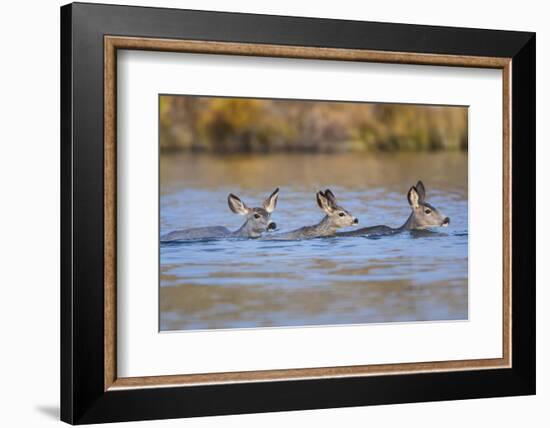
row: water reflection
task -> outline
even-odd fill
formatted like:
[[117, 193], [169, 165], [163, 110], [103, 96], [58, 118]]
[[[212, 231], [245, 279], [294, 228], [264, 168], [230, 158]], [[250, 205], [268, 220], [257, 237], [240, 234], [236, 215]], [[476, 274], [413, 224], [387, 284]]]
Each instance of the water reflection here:
[[234, 230], [242, 224], [243, 218], [231, 213], [226, 202], [227, 193], [234, 192], [251, 205], [258, 205], [273, 188], [281, 187], [278, 206], [272, 217], [283, 231], [318, 222], [323, 215], [315, 203], [315, 190], [331, 187], [340, 203], [360, 220], [360, 226], [379, 224], [400, 226], [410, 213], [405, 191], [420, 178], [426, 183], [429, 202], [442, 209], [452, 220], [450, 227], [432, 232], [409, 232], [383, 237], [341, 237], [289, 242], [262, 240], [207, 240], [161, 246], [160, 330], [260, 327], [467, 319], [468, 222], [467, 213], [467, 156], [462, 153], [439, 153], [435, 154], [367, 154], [232, 156], [171, 155], [161, 158], [161, 234], [182, 227], [222, 225]]

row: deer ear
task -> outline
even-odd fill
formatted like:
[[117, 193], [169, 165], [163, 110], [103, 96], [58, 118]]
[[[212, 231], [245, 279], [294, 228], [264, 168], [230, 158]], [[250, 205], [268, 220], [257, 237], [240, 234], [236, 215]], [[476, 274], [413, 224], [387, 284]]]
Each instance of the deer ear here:
[[416, 185], [417, 186], [415, 186], [420, 198], [420, 200], [422, 203], [425, 199], [426, 194], [425, 187], [422, 181], [418, 181]]
[[332, 213], [332, 209], [331, 204], [325, 193], [324, 192], [320, 191], [316, 193], [317, 202], [320, 208], [328, 214]]
[[231, 211], [237, 214], [243, 215], [247, 215], [249, 213], [249, 209], [237, 196], [233, 194], [229, 194], [228, 199], [228, 204]]
[[407, 196], [409, 203], [412, 208], [416, 208], [419, 206], [419, 202], [420, 198], [417, 190], [415, 186], [412, 186], [408, 192]]
[[324, 193], [325, 196], [331, 205], [332, 206], [336, 206], [336, 200], [335, 196], [331, 190], [330, 189], [326, 189]]
[[322, 191], [318, 191], [316, 194], [316, 200], [318, 204], [318, 205], [322, 210], [323, 208], [323, 199], [325, 199], [327, 198], [324, 198], [324, 194]]
[[264, 201], [263, 205], [264, 209], [269, 213], [271, 213], [275, 210], [278, 198], [279, 192], [279, 188], [278, 188]]

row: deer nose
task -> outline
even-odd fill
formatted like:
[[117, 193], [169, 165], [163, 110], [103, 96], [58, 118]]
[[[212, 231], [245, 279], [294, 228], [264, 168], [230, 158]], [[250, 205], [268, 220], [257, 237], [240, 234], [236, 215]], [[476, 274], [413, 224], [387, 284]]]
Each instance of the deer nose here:
[[271, 224], [270, 222], [267, 228], [268, 230], [272, 230], [276, 229], [277, 226], [275, 222], [271, 222]]
[[448, 226], [450, 223], [450, 219], [451, 218], [447, 217], [443, 220], [442, 225], [444, 226]]
[[353, 224], [358, 224], [358, 220], [359, 219], [355, 218], [354, 217]]

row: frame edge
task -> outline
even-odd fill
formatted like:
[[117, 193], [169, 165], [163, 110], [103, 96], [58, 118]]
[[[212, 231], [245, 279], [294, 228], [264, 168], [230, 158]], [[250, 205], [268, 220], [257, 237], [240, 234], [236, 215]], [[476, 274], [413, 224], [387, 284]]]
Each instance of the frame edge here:
[[[520, 377], [522, 393], [530, 395], [536, 393], [536, 223], [536, 33], [531, 33], [529, 39], [512, 59], [512, 125], [512, 214], [512, 303], [512, 362], [514, 372]], [[521, 169], [521, 174], [513, 171]]]
[[72, 223], [73, 216], [72, 207], [72, 135], [73, 131], [72, 122], [73, 83], [72, 72], [72, 5], [68, 4], [60, 8], [60, 120], [60, 163], [61, 167], [60, 182], [61, 190], [60, 205], [60, 228], [61, 232], [60, 253], [60, 275], [61, 279], [60, 310], [61, 335], [60, 340], [60, 371], [61, 375], [60, 384], [60, 420], [71, 424], [75, 422], [74, 416], [73, 335], [73, 303], [72, 240], [73, 236]]

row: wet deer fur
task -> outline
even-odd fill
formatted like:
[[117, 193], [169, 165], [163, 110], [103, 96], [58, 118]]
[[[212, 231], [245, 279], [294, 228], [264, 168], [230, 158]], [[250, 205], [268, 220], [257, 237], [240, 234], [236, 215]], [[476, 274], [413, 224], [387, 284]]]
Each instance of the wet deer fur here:
[[257, 238], [267, 231], [276, 229], [276, 223], [271, 220], [271, 213], [275, 210], [279, 193], [278, 187], [263, 203], [263, 207], [250, 208], [234, 194], [228, 194], [228, 203], [229, 207], [233, 213], [244, 216], [246, 219], [244, 223], [239, 229], [232, 231], [223, 226], [212, 226], [192, 228], [172, 231], [160, 238], [162, 242], [185, 240], [228, 238]]
[[359, 221], [345, 209], [338, 204], [334, 195], [330, 189], [317, 192], [316, 197], [317, 205], [326, 213], [319, 223], [309, 226], [305, 226], [295, 230], [270, 236], [268, 239], [287, 240], [299, 240], [331, 236], [335, 235], [336, 231], [341, 228], [351, 226]]
[[445, 216], [444, 214], [425, 200], [426, 196], [426, 192], [425, 187], [422, 181], [418, 181], [416, 185], [411, 187], [406, 195], [412, 212], [406, 221], [402, 226], [395, 228], [384, 225], [371, 226], [344, 232], [337, 233], [338, 236], [356, 236], [374, 234], [390, 234], [413, 230], [422, 230], [434, 227], [447, 227], [450, 223], [450, 218]]

